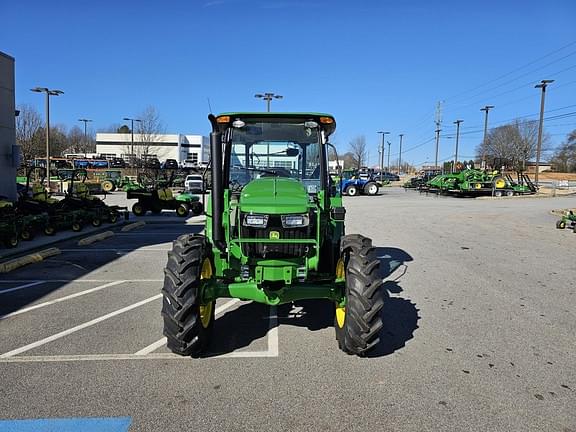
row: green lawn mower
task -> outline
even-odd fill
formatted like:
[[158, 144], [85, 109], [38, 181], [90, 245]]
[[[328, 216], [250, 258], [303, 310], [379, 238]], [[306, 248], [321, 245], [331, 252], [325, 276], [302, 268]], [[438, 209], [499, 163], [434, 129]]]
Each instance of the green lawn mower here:
[[575, 234], [576, 232], [576, 209], [566, 209], [568, 210], [563, 210], [561, 215], [561, 219], [556, 222], [556, 228], [560, 229], [564, 229], [568, 226], [572, 229]]
[[183, 235], [173, 242], [165, 271], [162, 313], [167, 346], [172, 352], [185, 356], [200, 356], [207, 351], [212, 335], [215, 317], [215, 301], [219, 298], [237, 298], [274, 306], [306, 299], [325, 299], [333, 304], [335, 333], [340, 349], [349, 354], [365, 355], [378, 344], [382, 323], [381, 312], [385, 297], [379, 270], [379, 261], [374, 255], [371, 240], [360, 235], [344, 235], [345, 212], [340, 191], [331, 184], [328, 171], [328, 148], [335, 149], [328, 141], [336, 126], [334, 118], [328, 114], [312, 113], [230, 113], [209, 117], [212, 127], [210, 136], [212, 191], [208, 202], [205, 235]]

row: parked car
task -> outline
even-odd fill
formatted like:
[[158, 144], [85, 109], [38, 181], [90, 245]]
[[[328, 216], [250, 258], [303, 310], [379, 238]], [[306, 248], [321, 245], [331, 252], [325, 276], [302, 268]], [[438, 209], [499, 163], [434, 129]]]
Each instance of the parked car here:
[[160, 165], [161, 167], [159, 160], [156, 158], [152, 158], [145, 160], [145, 166], [146, 168], [155, 169], [160, 169]]
[[[384, 180], [395, 181], [399, 181], [400, 179], [401, 178], [397, 175], [392, 173], [387, 172], [383, 172], [382, 175], [382, 179]], [[380, 173], [375, 173], [374, 176], [375, 179], [378, 180], [380, 179]]]
[[110, 159], [109, 164], [110, 168], [125, 168], [126, 166], [124, 159], [116, 157]]
[[187, 175], [184, 184], [185, 190], [194, 193], [204, 193], [204, 183], [202, 175]]
[[179, 168], [178, 163], [175, 159], [166, 159], [162, 166], [163, 169], [177, 169]]

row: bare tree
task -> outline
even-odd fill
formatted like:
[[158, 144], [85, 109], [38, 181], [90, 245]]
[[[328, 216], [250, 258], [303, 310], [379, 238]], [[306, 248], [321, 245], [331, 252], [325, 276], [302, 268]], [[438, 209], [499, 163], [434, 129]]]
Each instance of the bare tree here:
[[135, 131], [138, 135], [138, 145], [135, 144], [135, 152], [138, 158], [141, 158], [146, 155], [157, 154], [159, 148], [154, 144], [158, 143], [160, 136], [165, 132], [165, 128], [157, 110], [154, 106], [148, 106], [138, 117], [141, 121], [135, 125]]
[[39, 133], [43, 125], [43, 121], [39, 113], [33, 106], [25, 104], [17, 106], [20, 112], [16, 119], [16, 141], [18, 145], [20, 145], [24, 161], [27, 161], [44, 153], [43, 142]]
[[[505, 165], [520, 171], [525, 171], [526, 162], [535, 156], [538, 132], [538, 123], [534, 121], [516, 120], [512, 123], [492, 129], [486, 137], [486, 141], [481, 143], [477, 149], [478, 155], [486, 155], [488, 160], [496, 161], [496, 165]], [[545, 147], [549, 141], [549, 135], [543, 134], [543, 147]]]
[[556, 170], [562, 172], [576, 172], [576, 129], [567, 135], [566, 142], [563, 143], [557, 148], [552, 157], [551, 162]]
[[349, 145], [351, 157], [355, 166], [359, 169], [361, 167], [366, 163], [367, 155], [366, 139], [363, 135], [359, 135], [361, 136], [356, 137], [351, 141]]

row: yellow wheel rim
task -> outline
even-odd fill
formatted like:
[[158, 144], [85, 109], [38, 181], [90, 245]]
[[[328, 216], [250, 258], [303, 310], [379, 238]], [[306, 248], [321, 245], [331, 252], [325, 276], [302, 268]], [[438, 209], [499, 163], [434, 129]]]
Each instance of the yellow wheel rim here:
[[475, 189], [480, 189], [481, 188], [481, 184], [477, 183], [475, 185]]
[[[201, 323], [204, 328], [208, 328], [210, 324], [211, 319], [213, 311], [214, 303], [213, 301], [205, 305], [199, 305], [199, 311]], [[211, 278], [213, 274], [212, 266], [210, 261], [207, 257], [202, 263], [200, 279], [202, 280]]]
[[[336, 317], [336, 321], [339, 328], [343, 328], [344, 327], [346, 312], [346, 307], [341, 307], [336, 304], [336, 310], [335, 308]], [[341, 257], [337, 262], [336, 269], [336, 280], [345, 280], [345, 268], [344, 261]]]
[[500, 189], [505, 187], [505, 184], [506, 186], [505, 180], [500, 178], [501, 179], [496, 180], [495, 185], [496, 188]]

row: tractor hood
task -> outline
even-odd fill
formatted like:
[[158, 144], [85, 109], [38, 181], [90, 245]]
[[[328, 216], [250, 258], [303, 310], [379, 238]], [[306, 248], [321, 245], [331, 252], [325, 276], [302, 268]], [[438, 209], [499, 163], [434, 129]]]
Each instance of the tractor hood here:
[[266, 177], [251, 181], [243, 188], [240, 199], [240, 210], [243, 212], [265, 214], [273, 214], [306, 213], [308, 210], [308, 195], [304, 185], [295, 179], [279, 177]]

